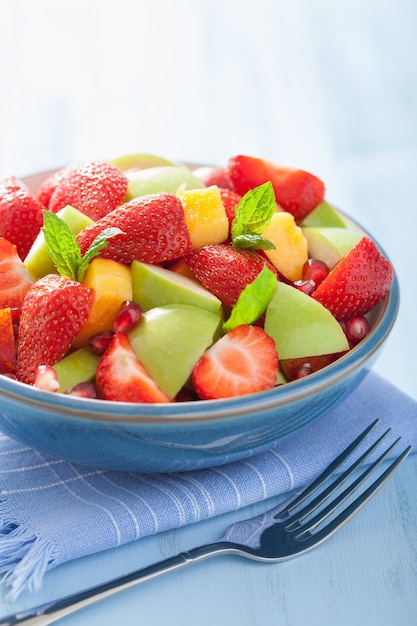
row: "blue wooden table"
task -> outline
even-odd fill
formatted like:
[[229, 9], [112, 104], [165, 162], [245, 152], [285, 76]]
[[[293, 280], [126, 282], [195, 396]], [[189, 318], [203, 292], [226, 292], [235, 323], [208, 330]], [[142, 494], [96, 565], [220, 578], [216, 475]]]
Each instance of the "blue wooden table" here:
[[[375, 369], [417, 400], [416, 322], [417, 292], [415, 285], [417, 145], [417, 4], [411, 0], [383, 4], [369, 0], [291, 0], [258, 0], [255, 4], [236, 0], [170, 0], [108, 1], [0, 0], [2, 35], [0, 42], [0, 178], [8, 174], [24, 175], [75, 161], [112, 157], [131, 152], [151, 152], [180, 160], [224, 164], [232, 154], [247, 153], [311, 170], [326, 182], [328, 197], [371, 231], [395, 264], [403, 297], [397, 324]], [[213, 559], [153, 581], [62, 621], [67, 626], [130, 624], [198, 626], [261, 626], [272, 623], [282, 626], [417, 625], [417, 453], [408, 458], [390, 483], [340, 532], [312, 553], [282, 564], [266, 565], [229, 557]], [[230, 522], [255, 514], [274, 504], [270, 502], [176, 531], [172, 531], [62, 566], [47, 575], [40, 594], [23, 594], [15, 606], [5, 602], [5, 590], [0, 590], [0, 615], [100, 582], [218, 537]]]

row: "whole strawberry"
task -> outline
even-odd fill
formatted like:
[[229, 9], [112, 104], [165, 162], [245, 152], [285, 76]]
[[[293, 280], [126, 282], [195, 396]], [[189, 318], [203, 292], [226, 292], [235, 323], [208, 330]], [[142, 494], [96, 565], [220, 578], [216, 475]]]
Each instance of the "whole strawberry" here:
[[39, 197], [47, 199], [50, 192], [48, 207], [52, 212], [56, 212], [69, 204], [94, 220], [98, 220], [121, 204], [127, 189], [128, 180], [125, 174], [115, 166], [105, 162], [90, 162], [80, 165], [72, 165], [59, 172], [49, 181], [49, 185], [53, 187], [53, 191], [48, 190], [47, 182]]
[[205, 246], [194, 250], [185, 257], [185, 261], [193, 273], [203, 285], [221, 300], [225, 305], [234, 306], [240, 294], [247, 285], [253, 282], [265, 265], [276, 275], [277, 271], [266, 257], [254, 250], [240, 249], [228, 244], [215, 244]]
[[42, 225], [43, 221], [42, 211], [44, 210], [44, 206], [35, 198], [25, 185], [15, 177], [11, 176], [0, 183], [0, 235], [16, 246], [19, 257], [23, 260], [29, 251]]
[[37, 367], [41, 365], [53, 365], [61, 359], [68, 351], [75, 337], [81, 329], [86, 320], [91, 309], [94, 298], [94, 292], [76, 281], [53, 274], [46, 276], [35, 283], [27, 293], [23, 303], [19, 329], [17, 363], [17, 378], [23, 382], [32, 384], [35, 378]]
[[329, 310], [339, 320], [347, 319], [351, 317], [364, 315], [377, 305], [388, 292], [394, 277], [394, 271], [390, 261], [383, 256], [374, 242], [365, 235], [358, 243], [330, 272], [313, 293], [312, 296]]
[[155, 264], [176, 260], [191, 250], [191, 241], [185, 220], [183, 207], [178, 197], [168, 193], [159, 193], [136, 198], [120, 206], [78, 234], [77, 241], [83, 255], [97, 235], [107, 228], [112, 227], [119, 228], [123, 233], [112, 238], [99, 255], [122, 263], [129, 264], [134, 260]]

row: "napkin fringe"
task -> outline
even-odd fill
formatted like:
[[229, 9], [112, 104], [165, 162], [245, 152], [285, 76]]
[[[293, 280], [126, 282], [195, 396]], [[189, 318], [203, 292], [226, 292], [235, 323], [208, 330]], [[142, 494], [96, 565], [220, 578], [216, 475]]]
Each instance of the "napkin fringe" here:
[[11, 589], [6, 598], [13, 603], [24, 589], [33, 592], [39, 591], [46, 570], [53, 560], [53, 544], [45, 538], [31, 533], [28, 529], [21, 525], [2, 519], [1, 514], [5, 503], [0, 503], [0, 572], [3, 576], [1, 581]]

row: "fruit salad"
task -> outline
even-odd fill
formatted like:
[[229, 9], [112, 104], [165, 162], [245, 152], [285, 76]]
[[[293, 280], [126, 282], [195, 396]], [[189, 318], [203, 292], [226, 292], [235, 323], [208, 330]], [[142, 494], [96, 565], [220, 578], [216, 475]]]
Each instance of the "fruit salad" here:
[[328, 365], [353, 349], [370, 332], [369, 314], [388, 293], [394, 276], [393, 267], [370, 237], [349, 226], [342, 214], [326, 200], [324, 183], [313, 173], [247, 155], [232, 156], [224, 167], [189, 167], [158, 156], [138, 153], [107, 161], [69, 165], [46, 177], [39, 189], [31, 190], [14, 175], [0, 183], [0, 374], [46, 391], [108, 401], [158, 403], [209, 400], [239, 396], [263, 391], [298, 380]]

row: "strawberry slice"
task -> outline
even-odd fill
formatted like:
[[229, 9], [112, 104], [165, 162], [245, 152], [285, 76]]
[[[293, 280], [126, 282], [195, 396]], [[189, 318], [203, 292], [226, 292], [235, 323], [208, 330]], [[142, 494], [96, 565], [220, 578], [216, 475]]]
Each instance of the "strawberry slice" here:
[[96, 383], [102, 394], [103, 399], [108, 400], [127, 402], [162, 403], [171, 401], [160, 389], [141, 364], [132, 348], [128, 338], [124, 333], [116, 332], [108, 348], [101, 357], [97, 367], [96, 376]]
[[[50, 195], [48, 209], [55, 213], [69, 204], [94, 220], [99, 219], [121, 204], [127, 189], [128, 180], [125, 174], [118, 168], [108, 163], [102, 162], [90, 162], [80, 165], [72, 165], [60, 172], [48, 183], [55, 187]], [[47, 198], [47, 186], [45, 182], [45, 188], [42, 193], [44, 198]]]
[[270, 161], [259, 158], [242, 155], [230, 157], [228, 164], [228, 171], [236, 192], [243, 195], [248, 191], [270, 180], [274, 189], [276, 201], [285, 211], [292, 213], [297, 222], [302, 221], [324, 198], [325, 190], [324, 183], [314, 175], [301, 169], [276, 165]]
[[277, 276], [277, 270], [265, 256], [253, 250], [234, 248], [228, 244], [214, 244], [197, 248], [184, 257], [185, 262], [200, 282], [226, 305], [233, 306], [236, 302], [240, 294], [247, 285], [253, 282], [265, 265]]
[[312, 297], [329, 309], [336, 319], [341, 320], [356, 316], [364, 315], [380, 302], [387, 293], [394, 278], [394, 271], [390, 261], [383, 256], [374, 242], [365, 235], [357, 244], [330, 272], [313, 293]]
[[35, 198], [24, 184], [12, 175], [0, 183], [0, 237], [3, 237], [16, 246], [18, 254], [22, 260], [25, 258], [42, 226], [44, 206]]
[[192, 382], [199, 397], [204, 400], [224, 398], [244, 395], [269, 389], [276, 384], [278, 369], [278, 357], [274, 340], [259, 326], [241, 325], [228, 332], [205, 352], [194, 368], [192, 375]]
[[26, 268], [18, 254], [16, 246], [0, 236], [0, 308], [9, 307], [19, 309], [22, 305], [25, 295], [34, 282], [29, 272]]
[[30, 384], [34, 382], [38, 366], [43, 365], [53, 365], [60, 360], [68, 351], [74, 339], [81, 329], [90, 312], [94, 298], [94, 292], [90, 289], [77, 282], [58, 275], [47, 275], [35, 283], [27, 293], [23, 303], [19, 327], [17, 365], [17, 376], [19, 380]]
[[105, 248], [100, 252], [100, 256], [123, 263], [128, 264], [135, 260], [153, 264], [176, 260], [191, 250], [191, 242], [188, 229], [185, 221], [183, 207], [178, 197], [168, 193], [160, 193], [136, 198], [120, 206], [102, 218], [79, 233], [76, 239], [83, 255], [97, 235], [107, 228], [112, 227], [117, 227], [122, 230], [123, 234], [112, 237]]

